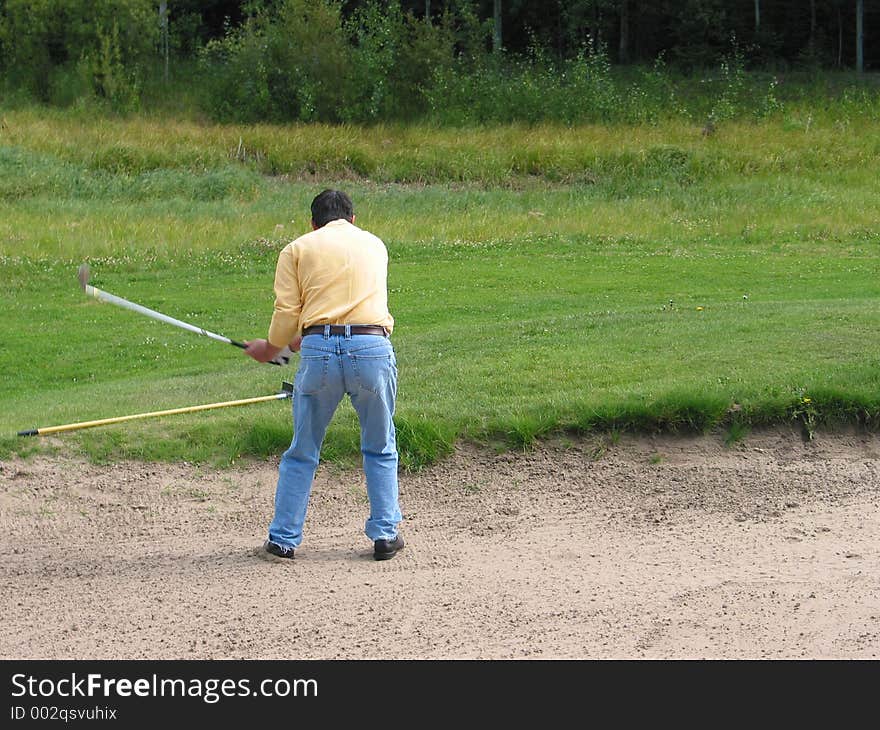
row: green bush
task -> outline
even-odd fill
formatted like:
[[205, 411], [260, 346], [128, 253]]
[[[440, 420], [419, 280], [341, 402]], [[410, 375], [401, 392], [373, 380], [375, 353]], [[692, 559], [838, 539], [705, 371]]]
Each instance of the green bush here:
[[352, 46], [350, 76], [352, 83], [352, 95], [341, 111], [343, 119], [350, 122], [371, 121], [389, 117], [393, 104], [392, 77], [403, 36], [404, 18], [398, 2], [389, 2], [385, 8], [374, 0], [357, 9], [345, 27], [353, 42]]
[[615, 121], [625, 116], [625, 108], [619, 91], [611, 76], [611, 65], [605, 49], [600, 46], [596, 48], [589, 45], [578, 54], [570, 66], [569, 73], [571, 80], [566, 97], [579, 106], [568, 109], [565, 121], [573, 122], [578, 121], [601, 122]]
[[461, 57], [453, 64], [436, 69], [427, 95], [435, 121], [446, 124], [500, 123], [521, 122], [535, 123], [546, 120], [573, 123], [616, 121], [630, 121], [630, 108], [625, 102], [626, 97], [612, 76], [610, 62], [604, 50], [587, 47], [575, 59], [555, 63], [535, 47], [527, 58], [514, 59], [492, 54], [478, 61]]
[[207, 102], [212, 115], [221, 120], [256, 121], [339, 121], [350, 78], [350, 50], [343, 32], [340, 4], [331, 0], [284, 0], [275, 11], [261, 10], [239, 28], [231, 30], [224, 39], [209, 42], [200, 55], [207, 84]]
[[435, 70], [452, 66], [455, 38], [450, 20], [433, 25], [402, 11], [398, 2], [383, 4], [371, 2], [358, 9], [346, 23], [342, 21], [341, 4], [332, 0], [285, 0], [270, 10], [262, 9], [223, 39], [211, 42], [200, 52], [201, 65], [206, 87], [208, 111], [217, 119], [225, 121], [316, 121], [357, 123], [418, 118], [430, 107], [426, 92]]
[[269, 117], [270, 99], [263, 33], [256, 23], [248, 23], [243, 28], [231, 30], [224, 39], [209, 42], [200, 53], [200, 64], [204, 81], [205, 104], [212, 117], [219, 121], [256, 121]]
[[113, 105], [130, 106], [132, 98], [137, 96], [136, 72], [153, 55], [158, 35], [158, 26], [155, 4], [148, 0], [8, 0], [0, 6], [0, 64], [4, 68], [7, 82], [26, 89], [40, 101], [67, 100], [60, 89], [59, 80], [73, 75], [84, 81], [89, 93], [108, 100]]
[[[427, 121], [443, 125], [464, 125], [557, 122], [569, 125], [614, 123], [655, 124], [672, 117], [701, 124], [706, 136], [731, 120], [771, 118], [785, 114], [787, 127], [809, 130], [819, 110], [833, 115], [841, 126], [878, 113], [880, 96], [867, 77], [809, 74], [813, 81], [746, 71], [748, 54], [732, 36], [702, 44], [700, 53], [711, 57], [686, 59], [674, 48], [669, 55], [693, 71], [689, 76], [672, 74], [660, 57], [651, 68], [612, 65], [605, 47], [587, 43], [575, 57], [557, 58], [536, 40], [522, 56], [491, 51], [492, 20], [480, 21], [472, 0], [447, 0], [442, 16], [427, 20], [404, 8], [399, 0], [368, 0], [355, 6], [338, 0], [253, 0], [242, 5], [249, 14], [240, 25], [227, 28], [226, 35], [201, 47], [197, 38], [188, 46], [183, 38], [197, 32], [199, 13], [172, 14], [172, 51], [197, 54], [199, 61], [173, 58], [167, 79], [158, 46], [159, 26], [156, 4], [147, 0], [0, 0], [0, 93], [6, 106], [37, 100], [60, 106], [97, 107], [127, 112], [139, 107], [229, 122], [313, 122], [363, 124]], [[696, 30], [717, 25], [710, 17], [682, 18], [682, 26]], [[352, 158], [349, 168], [365, 175], [376, 167], [371, 162]], [[257, 161], [264, 171], [273, 171], [265, 148]], [[705, 7], [721, 8], [720, 0], [711, 0]], [[315, 168], [310, 151], [304, 163]], [[809, 113], [798, 116], [798, 109], [807, 106]]]
[[392, 77], [392, 102], [390, 112], [394, 120], [423, 117], [430, 109], [428, 90], [437, 71], [448, 70], [453, 67], [456, 39], [450, 15], [446, 14], [440, 23], [432, 25], [407, 13], [402, 29], [403, 41], [399, 46]]

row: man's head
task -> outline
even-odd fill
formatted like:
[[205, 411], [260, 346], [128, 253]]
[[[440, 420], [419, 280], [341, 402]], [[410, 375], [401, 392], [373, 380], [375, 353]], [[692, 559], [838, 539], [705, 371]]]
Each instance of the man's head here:
[[312, 226], [316, 229], [322, 227], [332, 220], [344, 219], [350, 222], [354, 222], [354, 210], [351, 198], [343, 192], [330, 189], [326, 189], [314, 198], [311, 205]]

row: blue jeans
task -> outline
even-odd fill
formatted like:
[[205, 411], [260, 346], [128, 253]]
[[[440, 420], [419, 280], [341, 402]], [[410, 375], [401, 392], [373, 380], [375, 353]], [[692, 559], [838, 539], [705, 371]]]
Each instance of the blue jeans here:
[[343, 396], [348, 394], [360, 421], [361, 445], [370, 509], [364, 532], [370, 540], [396, 538], [398, 524], [402, 518], [398, 501], [398, 456], [393, 418], [397, 389], [397, 370], [394, 350], [389, 339], [380, 335], [330, 335], [326, 333], [305, 336], [302, 341], [299, 366], [294, 382], [292, 443], [281, 459], [275, 498], [275, 514], [269, 529], [269, 540], [284, 547], [296, 547], [301, 543], [309, 496], [326, 430]]

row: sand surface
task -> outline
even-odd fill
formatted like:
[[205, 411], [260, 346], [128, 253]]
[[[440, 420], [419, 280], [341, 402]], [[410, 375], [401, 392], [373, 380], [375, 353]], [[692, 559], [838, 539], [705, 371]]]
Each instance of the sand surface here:
[[727, 448], [721, 436], [558, 440], [528, 452], [500, 453], [465, 444], [438, 466], [401, 477], [402, 530], [408, 547], [391, 561], [375, 562], [362, 529], [368, 510], [362, 474], [321, 465], [314, 487], [303, 542], [293, 562], [267, 558], [260, 548], [271, 513], [278, 460], [218, 470], [200, 466], [129, 463], [101, 466], [59, 457], [0, 461], [0, 607], [3, 617], [0, 657], [8, 659], [217, 658], [288, 659], [327, 658], [880, 658], [880, 434], [822, 434], [805, 444], [794, 431], [756, 433]]

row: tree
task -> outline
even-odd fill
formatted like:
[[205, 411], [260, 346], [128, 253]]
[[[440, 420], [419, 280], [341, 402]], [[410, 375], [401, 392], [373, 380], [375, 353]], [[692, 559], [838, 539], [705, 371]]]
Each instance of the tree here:
[[628, 63], [630, 59], [629, 46], [629, 0], [620, 0], [620, 22], [619, 45], [619, 59], [620, 63]]
[[169, 77], [169, 36], [167, 0], [162, 0], [159, 5], [159, 19], [160, 23], [162, 48], [164, 59], [164, 79], [167, 84]]
[[861, 74], [864, 70], [864, 51], [863, 47], [864, 41], [864, 0], [856, 0], [856, 70]]
[[811, 56], [815, 54], [816, 42], [816, 0], [810, 0], [810, 25], [809, 48]]

